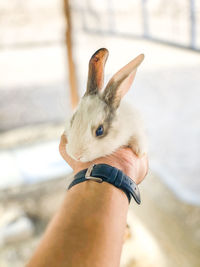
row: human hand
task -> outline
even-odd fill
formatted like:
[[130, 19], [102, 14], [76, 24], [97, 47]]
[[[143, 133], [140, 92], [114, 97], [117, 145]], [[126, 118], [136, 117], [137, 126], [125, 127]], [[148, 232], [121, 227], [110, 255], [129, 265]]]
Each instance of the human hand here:
[[130, 148], [126, 147], [119, 148], [117, 151], [110, 155], [96, 159], [90, 162], [83, 162], [77, 161], [73, 159], [67, 154], [66, 149], [67, 140], [65, 135], [63, 134], [61, 137], [59, 148], [60, 153], [65, 161], [71, 166], [74, 171], [74, 175], [75, 174], [84, 169], [86, 169], [92, 164], [107, 164], [111, 166], [115, 167], [121, 170], [128, 176], [137, 184], [141, 183], [145, 177], [148, 171], [148, 160], [147, 156], [140, 158], [137, 157]]

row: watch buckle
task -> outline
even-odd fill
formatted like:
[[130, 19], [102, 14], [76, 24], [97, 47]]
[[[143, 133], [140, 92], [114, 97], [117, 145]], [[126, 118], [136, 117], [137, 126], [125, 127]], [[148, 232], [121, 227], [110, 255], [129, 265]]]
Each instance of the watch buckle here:
[[101, 183], [103, 182], [103, 179], [98, 177], [95, 177], [91, 176], [92, 171], [94, 166], [96, 165], [94, 164], [93, 164], [89, 166], [87, 170], [85, 175], [85, 179], [96, 181], [96, 182]]

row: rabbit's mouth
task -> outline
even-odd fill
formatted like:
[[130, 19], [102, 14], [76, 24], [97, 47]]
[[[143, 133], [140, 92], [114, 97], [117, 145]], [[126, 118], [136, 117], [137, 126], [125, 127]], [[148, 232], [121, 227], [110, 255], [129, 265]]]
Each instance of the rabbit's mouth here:
[[76, 161], [83, 162], [88, 162], [94, 159], [85, 155], [78, 155], [80, 156], [73, 157]]
[[87, 162], [90, 160], [86, 159], [88, 158], [80, 154], [72, 154], [68, 153], [72, 159], [73, 159], [80, 162]]
[[81, 155], [76, 155], [70, 154], [71, 158], [77, 161], [81, 161]]
[[88, 159], [84, 157], [80, 157], [79, 161], [82, 162], [87, 162], [91, 160], [88, 160]]
[[69, 146], [67, 143], [66, 147], [66, 151], [69, 156], [73, 159], [77, 161], [80, 161], [81, 156], [79, 152], [79, 154], [77, 153], [72, 153], [70, 149], [69, 150]]
[[80, 162], [86, 162], [90, 161], [94, 159], [94, 157], [91, 157], [91, 154], [88, 154], [88, 152], [82, 148], [83, 149], [77, 149], [76, 152], [75, 152], [71, 150], [71, 145], [70, 147], [68, 143], [66, 146], [66, 151], [69, 156], [73, 159]]

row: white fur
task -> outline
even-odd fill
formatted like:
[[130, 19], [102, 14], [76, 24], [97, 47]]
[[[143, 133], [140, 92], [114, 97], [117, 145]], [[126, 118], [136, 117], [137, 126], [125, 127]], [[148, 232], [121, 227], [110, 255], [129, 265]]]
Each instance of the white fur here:
[[120, 147], [129, 145], [138, 156], [141, 156], [147, 152], [146, 138], [145, 135], [142, 121], [140, 115], [136, 109], [126, 102], [123, 99], [117, 111], [117, 115], [112, 123], [112, 127], [110, 128], [108, 133], [105, 137], [99, 138], [95, 137], [92, 133], [92, 127], [98, 127], [103, 121], [105, 117], [104, 110], [105, 103], [100, 99], [98, 95], [90, 95], [83, 98], [77, 108], [72, 127], [68, 121], [65, 131], [68, 141], [66, 148], [67, 152], [72, 158], [85, 162], [94, 160], [96, 158], [108, 155], [114, 152]]

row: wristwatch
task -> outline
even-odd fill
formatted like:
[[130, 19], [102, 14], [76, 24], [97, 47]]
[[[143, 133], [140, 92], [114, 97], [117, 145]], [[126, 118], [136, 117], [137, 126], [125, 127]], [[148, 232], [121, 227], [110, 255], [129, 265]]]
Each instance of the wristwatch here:
[[126, 195], [128, 199], [128, 200], [130, 204], [131, 198], [132, 196], [138, 205], [139, 204], [141, 203], [140, 194], [138, 187], [134, 181], [120, 170], [116, 168], [106, 164], [93, 164], [87, 169], [85, 169], [79, 172], [75, 175], [74, 179], [71, 183], [68, 188], [68, 190], [75, 185], [85, 181], [92, 180], [100, 183], [105, 182], [109, 183], [118, 188], [122, 190]]

